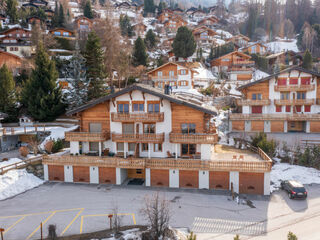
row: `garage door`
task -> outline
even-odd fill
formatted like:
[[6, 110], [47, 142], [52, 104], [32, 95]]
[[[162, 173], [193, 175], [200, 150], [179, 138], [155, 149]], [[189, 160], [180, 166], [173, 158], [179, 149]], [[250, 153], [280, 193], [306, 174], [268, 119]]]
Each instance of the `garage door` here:
[[78, 166], [74, 166], [73, 168], [73, 172], [74, 182], [90, 182], [90, 174], [89, 167]]
[[48, 169], [49, 181], [64, 181], [64, 166], [58, 166], [52, 165], [48, 165]]
[[165, 170], [151, 169], [150, 171], [151, 179], [150, 184], [151, 182], [151, 186], [160, 186], [169, 187], [169, 170]]
[[229, 188], [229, 172], [222, 172], [214, 171], [210, 171], [209, 174], [209, 188], [212, 189], [224, 189], [228, 190]]
[[240, 193], [249, 194], [263, 194], [264, 192], [264, 173], [245, 173], [241, 172], [243, 173], [239, 173], [239, 191]]
[[99, 167], [99, 183], [102, 184], [116, 184], [116, 169], [114, 168]]
[[179, 170], [179, 184], [180, 188], [198, 188], [199, 186], [199, 171], [193, 171], [183, 170]]

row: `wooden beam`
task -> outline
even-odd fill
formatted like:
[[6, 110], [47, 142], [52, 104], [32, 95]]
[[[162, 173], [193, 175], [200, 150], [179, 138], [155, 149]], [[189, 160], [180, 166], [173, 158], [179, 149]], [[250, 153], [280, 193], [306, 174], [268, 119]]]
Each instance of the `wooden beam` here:
[[115, 102], [115, 98], [112, 98], [112, 102], [114, 107], [116, 107]]
[[129, 94], [131, 101], [132, 99], [132, 91], [130, 91]]
[[160, 98], [161, 107], [163, 107], [163, 98]]
[[145, 100], [145, 94], [146, 93], [142, 92], [143, 99]]

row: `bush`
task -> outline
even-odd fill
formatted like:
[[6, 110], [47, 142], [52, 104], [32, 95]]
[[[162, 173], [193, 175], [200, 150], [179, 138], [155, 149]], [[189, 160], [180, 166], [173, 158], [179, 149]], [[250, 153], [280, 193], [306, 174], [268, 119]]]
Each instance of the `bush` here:
[[287, 236], [287, 239], [290, 240], [298, 240], [298, 239], [295, 234], [294, 234], [291, 232], [289, 232]]
[[23, 146], [19, 148], [19, 152], [22, 157], [27, 157], [28, 153], [29, 155], [29, 149], [25, 146]]
[[44, 145], [45, 150], [47, 153], [51, 153], [52, 151], [52, 149], [54, 144], [52, 140], [51, 140], [47, 142], [46, 141], [45, 147]]
[[267, 137], [265, 133], [259, 133], [257, 136], [252, 139], [252, 144], [253, 146], [261, 148], [265, 153], [271, 157], [274, 157], [276, 152], [276, 147], [277, 143], [273, 140], [267, 140]]
[[52, 153], [54, 153], [59, 152], [62, 148], [63, 150], [63, 141], [60, 139], [55, 140], [53, 142]]

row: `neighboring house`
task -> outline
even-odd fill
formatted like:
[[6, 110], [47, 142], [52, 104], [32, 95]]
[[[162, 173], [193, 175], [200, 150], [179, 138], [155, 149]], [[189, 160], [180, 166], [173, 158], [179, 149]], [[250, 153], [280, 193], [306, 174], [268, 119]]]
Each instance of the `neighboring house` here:
[[249, 54], [253, 54], [266, 55], [267, 53], [267, 47], [261, 43], [254, 43], [246, 47], [244, 47], [238, 50], [242, 51], [240, 52], [246, 52], [244, 53], [248, 52]]
[[39, 7], [47, 7], [48, 3], [47, 1], [41, 0], [31, 0], [30, 3], [35, 5]]
[[148, 72], [148, 75], [149, 79], [153, 81], [155, 86], [160, 88], [164, 88], [166, 86], [164, 85], [169, 85], [173, 88], [182, 89], [189, 89], [193, 88], [193, 78], [195, 71], [188, 67], [183, 63], [179, 63], [169, 62], [153, 70]]
[[198, 8], [192, 7], [186, 10], [186, 14], [189, 16], [191, 16], [191, 14], [198, 10]]
[[73, 37], [74, 34], [73, 31], [68, 30], [64, 28], [57, 28], [53, 29], [49, 31], [53, 36], [58, 37], [62, 37], [69, 38]]
[[179, 15], [183, 15], [184, 13], [184, 12], [181, 8], [177, 8], [173, 10], [173, 13]]
[[214, 27], [219, 21], [219, 19], [218, 18], [214, 16], [210, 16], [210, 17], [203, 19], [198, 22], [198, 25], [204, 25], [210, 28]]
[[3, 42], [0, 45], [0, 47], [4, 49], [7, 52], [15, 55], [22, 58], [27, 58], [31, 57], [31, 55], [35, 53], [35, 47], [30, 44], [31, 43], [18, 42], [14, 43], [10, 42], [9, 43]]
[[92, 30], [93, 22], [92, 20], [84, 16], [81, 16], [77, 17], [74, 21], [75, 29], [79, 32], [90, 32]]
[[195, 21], [198, 21], [205, 18], [207, 15], [204, 11], [200, 10], [196, 9], [198, 10], [196, 10], [189, 15], [190, 18]]
[[162, 90], [145, 85], [135, 84], [117, 92], [92, 101], [68, 112], [67, 115], [77, 116], [80, 120], [80, 131], [65, 132], [65, 140], [70, 142], [70, 152], [63, 155], [48, 155], [43, 157], [44, 173], [45, 180], [52, 181], [77, 182], [97, 184], [115, 184], [120, 185], [129, 182], [137, 182], [147, 187], [159, 187], [205, 189], [215, 190], [217, 189], [232, 190], [239, 193], [270, 195], [270, 172], [273, 161], [262, 153], [245, 152], [240, 150], [236, 152], [226, 147], [219, 147], [227, 150], [223, 152], [217, 146], [218, 137], [214, 125], [211, 121], [212, 116], [217, 114], [214, 108], [185, 100], [173, 95], [164, 94]]
[[237, 89], [243, 93], [243, 99], [237, 101], [238, 105], [241, 106], [241, 113], [232, 113], [230, 116], [230, 131], [235, 132], [243, 132], [250, 133], [255, 132], [278, 133], [294, 132], [311, 133], [320, 133], [320, 74], [316, 72], [310, 71], [297, 66], [293, 66], [277, 73], [257, 81], [246, 84]]
[[213, 30], [205, 26], [201, 26], [196, 28], [192, 31], [192, 32], [195, 39], [200, 46], [203, 45], [208, 45], [212, 46], [215, 42], [215, 40], [216, 40], [214, 36], [218, 34]]
[[16, 38], [14, 39], [25, 40], [30, 40], [31, 36], [31, 31], [29, 30], [17, 27], [16, 27], [4, 31], [0, 33], [3, 37]]
[[30, 17], [26, 19], [28, 24], [32, 24], [31, 25], [35, 24], [39, 24], [40, 25], [42, 21], [39, 17], [33, 16], [34, 17]]
[[142, 23], [138, 23], [134, 25], [133, 26], [134, 31], [137, 37], [138, 36], [144, 37], [145, 33], [147, 29], [147, 27], [144, 23], [140, 22]]
[[34, 122], [34, 120], [31, 116], [24, 114], [23, 114], [19, 116], [19, 125], [22, 127], [29, 126], [33, 126]]
[[19, 56], [3, 51], [0, 50], [0, 67], [2, 67], [2, 65], [6, 64], [6, 65], [13, 73], [15, 75], [17, 74], [22, 65], [22, 58], [19, 57]]
[[251, 60], [251, 56], [248, 55], [241, 52], [235, 51], [220, 57], [212, 60], [211, 62], [211, 66], [214, 72], [218, 72], [223, 71], [228, 73], [230, 81], [231, 80], [235, 80], [244, 81], [251, 80], [253, 71], [252, 67], [254, 66], [255, 62]]
[[172, 10], [168, 9], [164, 9], [161, 14], [157, 17], [158, 21], [158, 22], [162, 24], [166, 22], [170, 19], [175, 16], [175, 15]]
[[243, 47], [247, 47], [249, 43], [250, 40], [251, 39], [241, 34], [239, 34], [227, 40], [231, 41], [239, 47], [239, 48]]
[[165, 28], [171, 32], [177, 32], [178, 28], [183, 27], [181, 26], [185, 26], [187, 25], [187, 21], [185, 21], [182, 17], [178, 15], [175, 15], [168, 20], [169, 21], [164, 22], [164, 24]]
[[288, 52], [283, 52], [272, 54], [268, 56], [266, 56], [266, 58], [268, 62], [268, 66], [270, 70], [274, 70], [278, 66], [280, 70], [280, 65], [286, 66], [299, 65], [302, 61], [302, 56], [292, 51], [286, 51]]

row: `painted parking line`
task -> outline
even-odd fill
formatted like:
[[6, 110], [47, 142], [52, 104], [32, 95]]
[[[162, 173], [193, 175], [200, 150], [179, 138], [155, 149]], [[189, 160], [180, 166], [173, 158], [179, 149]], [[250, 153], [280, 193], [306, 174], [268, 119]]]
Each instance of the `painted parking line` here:
[[4, 234], [5, 234], [11, 229], [14, 227], [26, 217], [27, 216], [23, 216], [19, 218], [19, 219], [6, 229], [5, 228]]
[[[52, 215], [50, 215], [42, 222], [42, 226], [44, 226], [47, 221], [57, 213], [57, 211], [54, 211], [50, 214]], [[40, 225], [25, 239], [28, 240], [40, 229]]]
[[[104, 217], [111, 215], [115, 215], [113, 214], [93, 214], [91, 215], [85, 215], [81, 216], [80, 230], [80, 234], [82, 233], [83, 229], [84, 218], [91, 217], [99, 217], [106, 216]], [[132, 218], [134, 225], [136, 225], [135, 214], [133, 213], [121, 213], [116, 215], [123, 216], [132, 216]]]
[[77, 214], [67, 226], [60, 235], [61, 236], [65, 233], [74, 222], [80, 215], [84, 210], [84, 208], [81, 208]]

